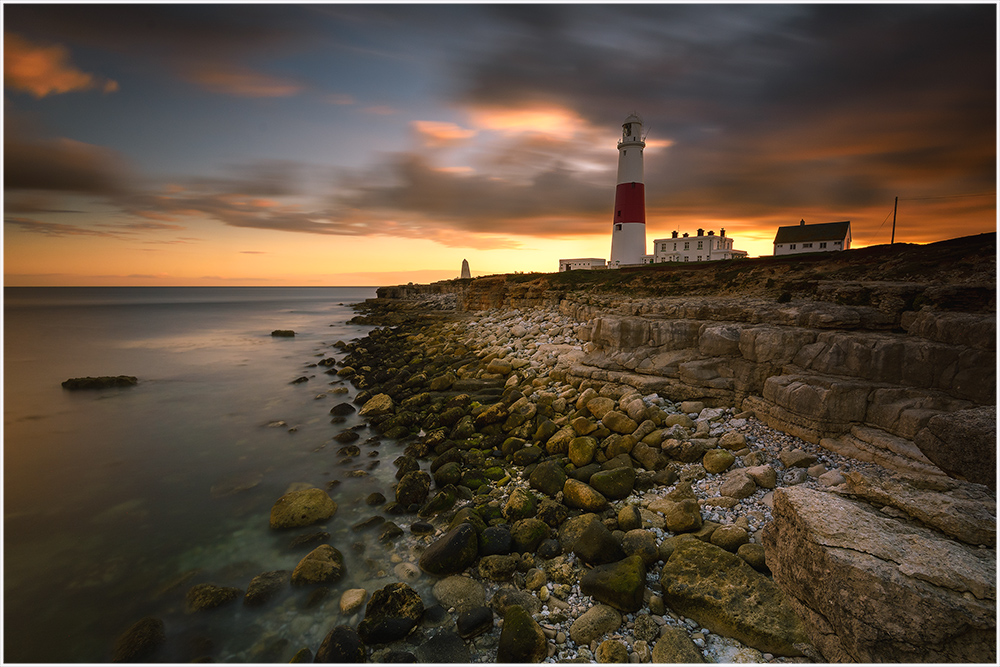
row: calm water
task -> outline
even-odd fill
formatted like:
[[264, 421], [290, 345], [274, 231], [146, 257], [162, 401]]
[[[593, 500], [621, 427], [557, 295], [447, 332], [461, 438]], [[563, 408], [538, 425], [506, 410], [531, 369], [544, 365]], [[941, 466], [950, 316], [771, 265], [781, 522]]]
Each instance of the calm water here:
[[[330, 425], [329, 408], [354, 397], [356, 389], [310, 365], [325, 357], [342, 358], [332, 343], [365, 335], [369, 328], [345, 324], [354, 314], [347, 306], [375, 295], [370, 288], [4, 288], [4, 659], [9, 662], [103, 662], [109, 660], [115, 638], [135, 621], [149, 614], [164, 619], [169, 642], [161, 658], [181, 662], [205, 655], [219, 661], [287, 661], [302, 644], [314, 649], [333, 623], [339, 590], [357, 585], [365, 569], [346, 527], [373, 512], [359, 500], [375, 489], [390, 497], [397, 443], [363, 444], [370, 433], [362, 429], [361, 456], [352, 467], [383, 461], [367, 478], [347, 479], [331, 493], [341, 509], [326, 527], [347, 560], [349, 576], [324, 605], [302, 612], [306, 591], [291, 590], [265, 610], [246, 609], [239, 603], [210, 612], [185, 614], [183, 595], [192, 584], [205, 582], [244, 588], [254, 575], [273, 569], [292, 569], [305, 552], [288, 550], [289, 535], [268, 530], [269, 507], [295, 482], [323, 487], [346, 471], [331, 436], [347, 425]], [[66, 378], [117, 374], [136, 375], [140, 383], [133, 388], [78, 392], [64, 391], [59, 384]], [[388, 562], [388, 554], [369, 536], [366, 558]], [[271, 338], [271, 330], [295, 329], [295, 339]], [[328, 394], [337, 387], [348, 387], [350, 394]], [[290, 384], [304, 374], [309, 382]]]

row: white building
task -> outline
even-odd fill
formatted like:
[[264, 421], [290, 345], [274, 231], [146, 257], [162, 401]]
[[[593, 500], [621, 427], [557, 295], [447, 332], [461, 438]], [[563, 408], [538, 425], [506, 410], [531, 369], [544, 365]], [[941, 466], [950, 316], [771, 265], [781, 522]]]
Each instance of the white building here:
[[712, 229], [706, 233], [704, 229], [697, 229], [697, 235], [692, 237], [686, 232], [682, 236], [677, 232], [672, 232], [671, 238], [657, 239], [653, 240], [653, 255], [646, 255], [643, 259], [643, 263], [682, 262], [691, 262], [712, 261], [744, 258], [748, 255], [747, 251], [734, 249], [732, 238], [726, 236], [725, 229], [721, 229], [717, 236]]
[[583, 270], [606, 269], [606, 260], [602, 258], [576, 258], [572, 259], [559, 259], [559, 271], [562, 272], [572, 270]]
[[850, 221], [813, 224], [807, 225], [803, 219], [798, 225], [784, 226], [778, 228], [774, 241], [774, 256], [782, 255], [837, 251], [850, 249], [851, 239]]

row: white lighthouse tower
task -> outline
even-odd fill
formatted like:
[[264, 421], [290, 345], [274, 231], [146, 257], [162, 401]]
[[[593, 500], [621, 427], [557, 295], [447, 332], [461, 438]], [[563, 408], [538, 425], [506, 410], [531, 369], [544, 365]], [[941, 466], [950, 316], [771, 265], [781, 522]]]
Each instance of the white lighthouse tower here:
[[622, 139], [618, 142], [619, 158], [612, 233], [612, 247], [609, 268], [615, 268], [622, 265], [640, 264], [645, 253], [645, 216], [643, 162], [643, 151], [645, 144], [642, 134], [642, 119], [634, 113], [626, 118], [622, 126]]

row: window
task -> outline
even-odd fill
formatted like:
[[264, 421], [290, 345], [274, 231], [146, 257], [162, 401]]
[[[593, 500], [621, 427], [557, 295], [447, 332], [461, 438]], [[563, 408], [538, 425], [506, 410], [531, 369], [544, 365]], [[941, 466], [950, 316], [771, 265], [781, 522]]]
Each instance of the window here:
[[621, 231], [622, 229], [622, 224], [617, 224], [615, 225], [616, 231]]
[[661, 252], [666, 252], [666, 244], [664, 243], [662, 244], [661, 245]]
[[702, 241], [698, 241], [697, 244], [697, 249], [703, 249], [703, 243]]
[[803, 248], [812, 248], [814, 244], [810, 243], [803, 243]]
[[690, 261], [690, 258], [687, 256], [684, 257], [684, 262], [686, 262]]
[[827, 242], [820, 242], [818, 247], [822, 249], [827, 248]]
[[617, 217], [621, 217], [622, 215], [622, 214], [621, 210], [618, 210], [617, 213]]
[[697, 260], [695, 261], [702, 261], [702, 257], [700, 254], [698, 257], [697, 255]]
[[790, 244], [790, 249], [792, 250], [796, 249], [796, 244]]
[[684, 242], [684, 250], [689, 250], [690, 248], [690, 242]]
[[677, 243], [674, 243], [673, 246], [673, 250], [676, 251], [677, 249]]
[[778, 248], [782, 248], [785, 246], [782, 244], [777, 244], [776, 247]]
[[840, 246], [838, 245], [842, 245], [842, 242], [840, 241], [835, 241], [834, 244]]

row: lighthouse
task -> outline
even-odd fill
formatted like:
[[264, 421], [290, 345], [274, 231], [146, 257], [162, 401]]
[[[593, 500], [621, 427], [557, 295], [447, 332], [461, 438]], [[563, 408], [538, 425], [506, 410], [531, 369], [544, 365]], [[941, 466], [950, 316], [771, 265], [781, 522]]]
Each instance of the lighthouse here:
[[632, 264], [640, 264], [645, 253], [645, 216], [643, 162], [643, 150], [645, 146], [642, 133], [642, 119], [634, 113], [626, 118], [622, 126], [622, 138], [618, 143], [619, 157], [613, 221], [611, 258], [609, 264], [609, 268]]

